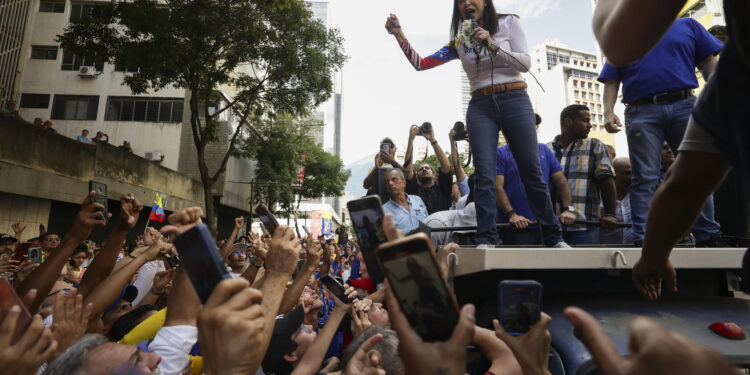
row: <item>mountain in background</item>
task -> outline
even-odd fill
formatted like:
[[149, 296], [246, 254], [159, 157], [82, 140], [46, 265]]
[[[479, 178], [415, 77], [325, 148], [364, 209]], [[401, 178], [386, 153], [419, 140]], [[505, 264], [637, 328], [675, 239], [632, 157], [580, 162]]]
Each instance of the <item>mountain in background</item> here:
[[355, 197], [360, 197], [366, 195], [366, 190], [362, 187], [362, 183], [369, 173], [371, 168], [374, 166], [374, 161], [375, 153], [349, 164], [344, 167], [351, 171], [351, 175], [345, 187], [345, 191]]

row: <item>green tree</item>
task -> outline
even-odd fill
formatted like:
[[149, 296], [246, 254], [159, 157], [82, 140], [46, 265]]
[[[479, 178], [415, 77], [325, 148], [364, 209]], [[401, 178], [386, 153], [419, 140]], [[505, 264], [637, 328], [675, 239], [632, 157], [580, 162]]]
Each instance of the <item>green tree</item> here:
[[295, 192], [292, 187], [292, 182], [296, 180], [301, 167], [305, 167], [305, 179], [300, 194], [303, 198], [316, 199], [325, 196], [341, 196], [351, 172], [345, 169], [340, 158], [324, 151], [314, 140], [310, 134], [313, 128], [323, 126], [322, 122], [308, 118], [299, 119], [291, 115], [279, 115], [275, 119], [261, 122], [255, 127], [258, 141], [241, 141], [235, 154], [245, 157], [256, 159], [258, 163], [256, 178], [264, 182], [256, 190], [252, 204], [263, 202], [270, 207], [278, 206], [286, 213], [293, 213]]
[[[337, 30], [328, 30], [315, 18], [303, 0], [166, 0], [113, 1], [92, 7], [91, 13], [69, 25], [58, 39], [63, 49], [125, 67], [139, 67], [138, 73], [125, 76], [124, 83], [137, 95], [171, 86], [189, 90], [190, 122], [204, 194], [207, 223], [215, 232], [215, 225], [212, 187], [224, 173], [229, 158], [235, 150], [238, 140], [251, 134], [248, 130], [252, 122], [281, 113], [304, 115], [331, 96], [334, 70], [340, 69], [346, 58], [343, 53], [342, 40]], [[221, 130], [231, 135], [226, 153], [215, 170], [209, 170], [205, 157], [206, 145], [217, 140]], [[224, 111], [231, 111], [238, 122], [235, 128], [228, 128], [217, 120]]]

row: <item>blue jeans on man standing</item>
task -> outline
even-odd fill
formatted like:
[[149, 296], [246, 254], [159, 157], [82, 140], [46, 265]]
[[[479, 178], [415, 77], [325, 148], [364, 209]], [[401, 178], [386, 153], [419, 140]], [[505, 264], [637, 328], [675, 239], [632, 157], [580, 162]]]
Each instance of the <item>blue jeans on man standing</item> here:
[[[636, 244], [642, 243], [645, 232], [648, 210], [660, 177], [662, 144], [666, 140], [672, 151], [676, 151], [684, 135], [696, 98], [689, 97], [684, 99], [664, 104], [634, 104], [628, 105], [625, 111], [625, 124], [633, 175], [630, 190], [630, 198], [633, 229]], [[707, 201], [699, 218], [692, 230], [697, 242], [707, 241], [713, 234], [720, 232], [720, 226], [714, 219], [714, 213], [713, 194]]]
[[[529, 98], [525, 90], [513, 90], [490, 95], [473, 97], [469, 103], [466, 121], [473, 153], [476, 179], [475, 184], [475, 197], [478, 228], [476, 238], [477, 244], [495, 244], [499, 238], [495, 227], [496, 213], [495, 187], [498, 133], [502, 130], [517, 164], [521, 179], [526, 188], [530, 208], [542, 225], [545, 245], [552, 246], [561, 241], [560, 224], [554, 213], [548, 187], [542, 176], [537, 143], [535, 117]], [[493, 96], [498, 106], [493, 102]]]

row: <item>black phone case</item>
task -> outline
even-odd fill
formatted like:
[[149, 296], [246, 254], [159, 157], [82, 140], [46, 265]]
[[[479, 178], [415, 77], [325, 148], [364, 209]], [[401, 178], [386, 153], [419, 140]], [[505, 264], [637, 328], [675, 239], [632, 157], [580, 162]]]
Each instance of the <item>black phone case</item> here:
[[180, 260], [192, 283], [202, 303], [205, 304], [210, 295], [218, 283], [223, 280], [231, 277], [226, 269], [225, 264], [214, 244], [213, 239], [206, 224], [201, 223], [182, 233], [174, 239], [174, 244], [180, 256]]
[[[375, 284], [379, 284], [383, 282], [385, 278], [385, 275], [376, 259], [375, 251], [379, 243], [371, 247], [366, 246], [370, 241], [365, 241], [359, 236], [360, 230], [365, 229], [356, 227], [354, 219], [352, 219], [352, 224], [355, 229], [354, 234], [358, 239], [362, 253], [367, 269], [369, 275]], [[384, 213], [380, 200], [378, 196], [373, 195], [360, 199], [348, 202], [347, 207], [349, 211], [349, 216], [352, 217], [352, 212], [361, 210], [378, 208], [381, 210], [379, 219], [382, 220]], [[372, 203], [377, 202], [377, 205]]]
[[107, 185], [101, 182], [90, 180], [89, 183], [89, 192], [93, 190], [96, 194], [93, 199], [93, 202], [101, 204], [105, 207], [103, 211], [105, 221], [108, 221], [108, 212], [109, 214], [108, 205], [108, 196]]

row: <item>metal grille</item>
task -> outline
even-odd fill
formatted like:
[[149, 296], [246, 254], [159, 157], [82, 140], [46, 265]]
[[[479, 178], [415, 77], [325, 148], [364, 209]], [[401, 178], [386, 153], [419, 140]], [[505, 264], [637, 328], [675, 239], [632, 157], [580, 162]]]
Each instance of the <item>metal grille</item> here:
[[3, 0], [0, 4], [0, 105], [4, 107], [9, 99], [13, 98], [16, 83], [18, 67], [23, 44], [24, 35], [29, 9], [31, 4], [31, 0]]

